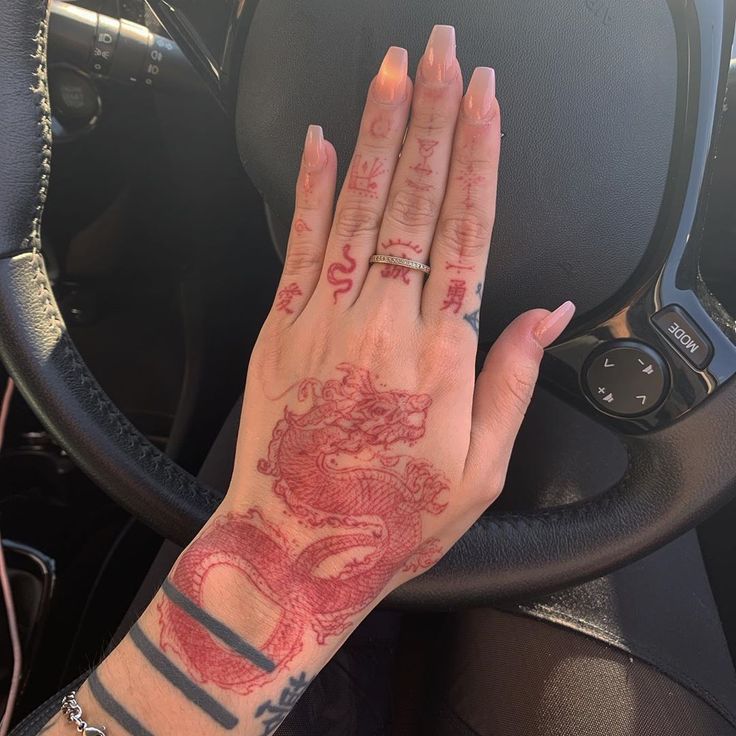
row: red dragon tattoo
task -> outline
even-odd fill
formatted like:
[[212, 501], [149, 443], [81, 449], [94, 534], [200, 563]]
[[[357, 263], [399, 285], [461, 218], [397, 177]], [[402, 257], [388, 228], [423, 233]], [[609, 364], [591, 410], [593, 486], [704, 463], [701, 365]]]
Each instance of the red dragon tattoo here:
[[[418, 571], [432, 565], [442, 552], [437, 539], [423, 539], [422, 514], [439, 514], [446, 506], [447, 481], [429, 461], [396, 451], [413, 445], [423, 437], [431, 398], [424, 394], [377, 389], [368, 370], [341, 363], [338, 377], [323, 382], [308, 378], [297, 385], [298, 404], [309, 406], [300, 412], [286, 407], [273, 432], [267, 456], [258, 462], [258, 472], [273, 478], [272, 491], [282, 500], [293, 523], [278, 526], [268, 521], [258, 509], [221, 517], [184, 553], [170, 577], [171, 585], [196, 606], [203, 607], [208, 574], [221, 564], [238, 570], [246, 584], [255, 587], [272, 608], [272, 628], [257, 650], [273, 665], [270, 669], [241, 655], [179, 605], [164, 597], [159, 605], [162, 648], [175, 651], [195, 678], [245, 695], [273, 679], [302, 649], [308, 627], [312, 628], [319, 643], [348, 629], [354, 616], [368, 606], [400, 570]], [[284, 530], [307, 529], [293, 537]]]

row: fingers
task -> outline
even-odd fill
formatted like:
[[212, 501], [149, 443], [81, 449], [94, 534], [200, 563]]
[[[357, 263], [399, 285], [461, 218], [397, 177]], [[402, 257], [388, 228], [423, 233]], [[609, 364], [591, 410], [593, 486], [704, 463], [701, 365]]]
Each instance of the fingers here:
[[336, 156], [333, 146], [324, 140], [322, 128], [311, 124], [308, 129], [296, 191], [296, 203], [283, 270], [272, 311], [273, 317], [287, 324], [293, 322], [301, 312], [313, 293], [323, 265], [325, 249], [332, 220], [334, 198], [336, 183]]
[[375, 251], [375, 243], [406, 127], [412, 92], [412, 86], [407, 74], [408, 58], [406, 50], [393, 46], [386, 54], [378, 74], [371, 84], [352, 161], [338, 201], [320, 279], [315, 294], [315, 307], [319, 309], [346, 308], [352, 304], [360, 291], [368, 269], [368, 259]]
[[489, 487], [497, 493], [501, 490], [512, 448], [534, 391], [544, 350], [557, 339], [572, 319], [576, 307], [570, 302], [566, 302], [551, 313], [546, 310], [533, 310], [523, 314], [510, 324], [494, 344], [477, 379], [473, 405], [471, 439], [465, 470], [466, 477], [471, 485], [486, 493]]
[[[377, 244], [377, 253], [406, 258], [424, 263], [429, 260], [429, 250], [444, 197], [452, 150], [452, 144], [463, 88], [461, 71], [456, 58], [455, 29], [451, 26], [434, 26], [425, 54], [419, 64], [414, 92], [410, 125], [390, 190]], [[379, 290], [389, 290], [392, 302], [401, 310], [411, 305], [418, 313], [419, 297], [424, 284], [424, 274], [398, 266], [376, 264], [371, 269], [363, 291], [369, 299], [375, 299]]]
[[472, 329], [477, 333], [477, 316], [494, 222], [501, 134], [499, 108], [495, 96], [495, 74], [493, 69], [481, 67], [475, 70], [464, 99], [456, 130], [447, 190], [430, 255], [431, 272], [422, 295], [421, 312], [433, 324], [438, 319], [455, 319], [459, 329], [465, 329], [470, 337], [474, 337]]

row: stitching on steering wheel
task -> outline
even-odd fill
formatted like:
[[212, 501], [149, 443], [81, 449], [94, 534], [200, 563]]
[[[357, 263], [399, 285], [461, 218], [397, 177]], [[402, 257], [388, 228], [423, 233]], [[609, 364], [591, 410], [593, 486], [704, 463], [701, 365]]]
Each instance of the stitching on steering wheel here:
[[176, 480], [180, 488], [203, 500], [210, 509], [214, 509], [221, 499], [188, 474], [163, 453], [146, 441], [113, 404], [90, 373], [68, 335], [65, 324], [52, 295], [43, 259], [40, 253], [40, 231], [42, 214], [47, 195], [50, 171], [51, 145], [50, 107], [47, 80], [47, 38], [49, 11], [46, 1], [42, 0], [38, 6], [39, 13], [38, 30], [35, 38], [36, 48], [33, 58], [39, 62], [33, 75], [36, 83], [30, 88], [35, 97], [38, 114], [38, 134], [39, 156], [37, 194], [36, 201], [26, 237], [22, 241], [21, 250], [31, 251], [33, 279], [38, 288], [38, 296], [50, 326], [57, 337], [64, 354], [81, 384], [88, 390], [98, 409], [116, 427], [118, 438], [123, 441], [137, 454], [140, 461], [147, 461], [151, 463], [155, 471], [162, 471], [168, 481]]
[[47, 52], [47, 42], [48, 22], [50, 10], [46, 2], [42, 0], [39, 4], [39, 12], [38, 31], [35, 38], [36, 49], [32, 58], [36, 60], [38, 64], [34, 73], [35, 85], [31, 87], [36, 103], [38, 114], [38, 127], [39, 155], [37, 197], [31, 220], [28, 227], [28, 233], [21, 243], [21, 249], [28, 249], [40, 245], [40, 231], [42, 214], [47, 195], [50, 171], [51, 145], [51, 133], [50, 106], [48, 93], [46, 56]]
[[42, 256], [36, 248], [31, 252], [33, 271], [33, 279], [38, 288], [38, 296], [51, 327], [58, 338], [64, 353], [64, 357], [71, 365], [79, 381], [90, 393], [99, 411], [114, 424], [119, 438], [125, 440], [141, 461], [150, 461], [156, 471], [162, 470], [169, 481], [175, 480], [184, 488], [204, 500], [212, 510], [221, 500], [214, 493], [187, 474], [169, 458], [146, 441], [114, 405], [90, 373], [68, 335], [61, 315], [51, 294]]

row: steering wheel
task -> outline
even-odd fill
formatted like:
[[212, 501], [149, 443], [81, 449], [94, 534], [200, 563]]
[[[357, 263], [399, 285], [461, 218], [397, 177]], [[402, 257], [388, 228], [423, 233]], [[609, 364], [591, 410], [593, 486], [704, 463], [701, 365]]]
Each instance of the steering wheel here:
[[[370, 71], [387, 45], [399, 40], [415, 59], [434, 20], [457, 25], [462, 67], [491, 63], [498, 68], [505, 133], [498, 217], [481, 323], [481, 346], [487, 346], [515, 313], [572, 297], [582, 315], [566, 340], [549, 351], [543, 378], [578, 409], [596, 417], [619, 435], [629, 457], [623, 479], [595, 498], [549, 509], [486, 513], [436, 567], [395, 592], [393, 602], [419, 607], [477, 604], [502, 597], [526, 596], [604, 573], [658, 547], [699, 522], [736, 492], [736, 380], [735, 325], [699, 277], [697, 262], [710, 166], [716, 150], [734, 30], [734, 4], [720, 0], [620, 0], [551, 0], [541, 4], [505, 0], [407, 0], [403, 3], [355, 0], [262, 0], [232, 19], [216, 87], [234, 121], [243, 165], [262, 193], [275, 221], [289, 221], [302, 130], [314, 119], [325, 126], [346, 164]], [[53, 296], [41, 251], [40, 227], [50, 168], [51, 139], [46, 76], [46, 6], [36, 3], [7, 3], [0, 17], [0, 111], [4, 129], [0, 141], [0, 355], [41, 421], [88, 475], [124, 507], [168, 539], [186, 545], [211, 513], [220, 499], [143, 438], [104, 394], [75, 348]], [[203, 69], [184, 10], [170, 15], [171, 30]]]

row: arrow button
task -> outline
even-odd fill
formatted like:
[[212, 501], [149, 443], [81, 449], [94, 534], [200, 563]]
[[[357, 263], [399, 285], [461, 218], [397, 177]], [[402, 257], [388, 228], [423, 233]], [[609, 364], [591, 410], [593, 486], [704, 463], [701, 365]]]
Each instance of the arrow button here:
[[594, 405], [608, 414], [621, 417], [635, 417], [648, 414], [657, 408], [666, 397], [668, 382], [668, 367], [661, 355], [653, 348], [643, 343], [632, 340], [615, 340], [604, 344], [594, 351], [584, 365], [583, 381], [587, 396]]

